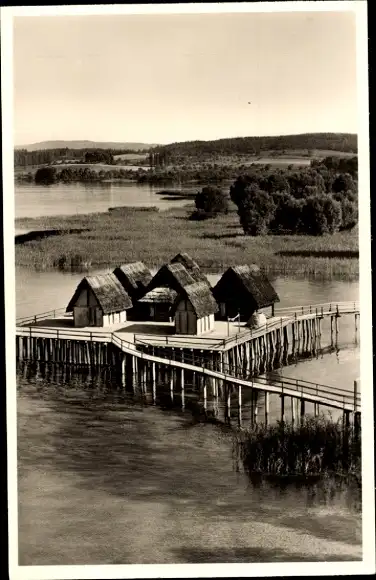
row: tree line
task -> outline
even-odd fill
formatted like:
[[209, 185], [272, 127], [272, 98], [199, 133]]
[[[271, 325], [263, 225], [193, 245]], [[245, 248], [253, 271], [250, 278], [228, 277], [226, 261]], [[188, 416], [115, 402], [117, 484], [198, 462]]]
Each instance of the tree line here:
[[199, 141], [179, 142], [153, 148], [150, 152], [151, 155], [156, 155], [162, 158], [174, 159], [188, 157], [198, 157], [209, 154], [230, 155], [237, 154], [258, 155], [264, 151], [272, 151], [287, 152], [291, 150], [305, 150], [309, 151], [320, 150], [328, 150], [357, 154], [357, 135], [345, 133], [314, 133], [295, 135], [259, 137], [240, 137], [206, 141]]
[[24, 149], [14, 149], [14, 167], [22, 167], [42, 165], [48, 165], [57, 161], [72, 160], [90, 163], [103, 162], [112, 164], [114, 155], [130, 153], [138, 153], [140, 152], [127, 149], [118, 150], [114, 149], [107, 149], [89, 148], [81, 149], [60, 148], [46, 149], [31, 151]]
[[136, 180], [146, 170], [140, 169], [136, 171], [124, 169], [98, 170], [91, 169], [90, 167], [66, 167], [60, 170], [52, 166], [46, 166], [38, 169], [34, 176], [30, 173], [22, 178], [26, 181], [30, 181], [34, 180], [36, 184], [49, 185], [60, 182], [66, 183], [73, 182], [101, 182], [113, 179], [119, 179]]
[[[333, 159], [329, 157], [312, 167], [298, 171], [286, 171], [272, 172], [267, 175], [251, 172], [238, 176], [228, 193], [216, 187], [205, 187], [195, 197], [196, 210], [190, 219], [206, 219], [228, 211], [230, 199], [235, 205], [244, 234], [256, 236], [270, 233], [279, 234], [296, 234], [319, 235], [352, 228], [356, 225], [358, 220], [357, 169], [356, 158], [347, 160], [345, 164], [335, 163], [333, 168]], [[339, 172], [338, 167], [346, 168], [347, 172]]]

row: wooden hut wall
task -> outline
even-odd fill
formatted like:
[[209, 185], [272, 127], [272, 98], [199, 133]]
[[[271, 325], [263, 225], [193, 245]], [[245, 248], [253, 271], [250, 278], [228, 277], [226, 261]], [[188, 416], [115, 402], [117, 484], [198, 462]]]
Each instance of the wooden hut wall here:
[[104, 315], [101, 307], [91, 288], [87, 286], [84, 286], [79, 294], [73, 307], [74, 327], [84, 327], [89, 326], [102, 327], [126, 321], [127, 319], [127, 315], [126, 311], [116, 312]]
[[197, 317], [194, 309], [192, 305], [189, 300], [183, 299], [178, 303], [175, 314], [175, 328], [176, 334], [184, 334], [197, 335]]
[[107, 315], [103, 315], [103, 326], [110, 326], [110, 325], [119, 323], [124, 322], [127, 320], [127, 312], [125, 311], [120, 311], [122, 312], [111, 313]]
[[190, 301], [185, 299], [183, 299], [178, 303], [175, 314], [175, 328], [176, 334], [180, 334], [201, 335], [214, 329], [215, 320], [214, 319], [214, 314], [210, 314], [200, 318], [198, 318], [194, 309]]
[[251, 315], [257, 310], [257, 306], [255, 302], [239, 280], [235, 275], [232, 275], [221, 279], [213, 290], [214, 296], [219, 306], [219, 310], [215, 317], [219, 320], [227, 320], [228, 316], [230, 318], [236, 317], [239, 312], [241, 321], [248, 321]]
[[103, 312], [91, 288], [86, 286], [82, 288], [80, 293], [77, 298], [73, 307], [74, 327], [96, 326], [103, 326]]

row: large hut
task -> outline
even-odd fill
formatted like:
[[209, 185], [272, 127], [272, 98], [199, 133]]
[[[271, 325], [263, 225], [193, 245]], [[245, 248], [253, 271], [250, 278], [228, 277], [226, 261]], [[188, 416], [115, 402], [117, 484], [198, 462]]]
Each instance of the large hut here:
[[78, 285], [75, 292], [66, 309], [67, 312], [73, 312], [74, 326], [79, 327], [91, 326], [102, 327], [117, 323], [126, 321], [127, 317], [127, 311], [132, 307], [132, 303], [131, 299], [117, 278], [113, 273], [84, 277]]
[[207, 278], [198, 265], [187, 253], [178, 253], [170, 262], [171, 264], [175, 263], [179, 263], [183, 265], [193, 278], [197, 282], [204, 282], [211, 286]]
[[212, 290], [215, 299], [220, 308], [216, 318], [223, 320], [240, 315], [240, 321], [248, 321], [254, 312], [271, 306], [274, 314], [274, 304], [279, 301], [279, 297], [266, 276], [257, 265], [240, 265], [238, 266], [230, 267], [222, 276]]
[[214, 315], [218, 308], [207, 282], [201, 281], [196, 281], [180, 261], [163, 265], [152, 280], [148, 287], [147, 292], [138, 302], [149, 305], [150, 319], [161, 321], [169, 321], [175, 318], [175, 331], [179, 334], [201, 334], [210, 330], [214, 327]]

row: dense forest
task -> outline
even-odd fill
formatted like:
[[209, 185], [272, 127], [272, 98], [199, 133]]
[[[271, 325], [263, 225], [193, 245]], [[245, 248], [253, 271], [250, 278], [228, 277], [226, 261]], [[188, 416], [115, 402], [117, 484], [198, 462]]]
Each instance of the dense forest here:
[[156, 147], [150, 150], [150, 157], [154, 160], [154, 164], [164, 164], [176, 161], [183, 158], [189, 158], [204, 157], [210, 155], [259, 155], [263, 152], [271, 151], [283, 153], [287, 153], [291, 150], [305, 150], [309, 152], [316, 150], [326, 150], [357, 154], [357, 138], [356, 134], [340, 133], [313, 133], [311, 134], [304, 134], [280, 136], [227, 138], [209, 141], [194, 141], [173, 143], [168, 145]]

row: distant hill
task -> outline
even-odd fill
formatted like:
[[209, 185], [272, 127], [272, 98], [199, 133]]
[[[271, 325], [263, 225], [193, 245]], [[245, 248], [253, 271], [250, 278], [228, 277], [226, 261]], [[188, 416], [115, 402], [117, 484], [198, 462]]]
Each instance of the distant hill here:
[[232, 155], [237, 154], [258, 155], [263, 152], [287, 152], [291, 150], [311, 151], [318, 150], [334, 151], [346, 153], [357, 153], [357, 135], [346, 133], [308, 133], [295, 135], [243, 137], [227, 138], [209, 141], [197, 141], [179, 142], [161, 146], [158, 146], [152, 150], [166, 155], [171, 159], [181, 157], [193, 157], [207, 155]]
[[54, 149], [61, 149], [65, 148], [72, 149], [105, 149], [128, 150], [139, 150], [148, 149], [158, 146], [154, 144], [135, 143], [127, 142], [97, 142], [85, 140], [82, 141], [78, 140], [69, 141], [61, 140], [55, 141], [44, 141], [32, 144], [19, 146], [15, 146], [15, 150], [25, 149], [28, 151], [34, 151]]

